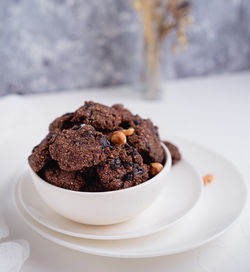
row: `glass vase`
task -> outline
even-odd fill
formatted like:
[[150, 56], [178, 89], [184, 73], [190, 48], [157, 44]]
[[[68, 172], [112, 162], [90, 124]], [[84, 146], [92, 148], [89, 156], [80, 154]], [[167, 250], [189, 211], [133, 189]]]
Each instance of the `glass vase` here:
[[162, 81], [161, 60], [160, 61], [161, 53], [161, 46], [157, 42], [156, 40], [153, 44], [148, 42], [144, 40], [143, 51], [143, 55], [142, 68], [141, 66], [142, 72], [142, 76], [141, 85], [143, 94], [146, 99], [154, 100], [159, 99], [161, 98], [162, 94]]

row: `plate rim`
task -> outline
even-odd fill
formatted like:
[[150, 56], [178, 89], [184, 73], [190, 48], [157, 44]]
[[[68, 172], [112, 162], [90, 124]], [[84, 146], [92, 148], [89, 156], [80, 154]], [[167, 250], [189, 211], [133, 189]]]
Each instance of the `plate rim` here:
[[[84, 246], [78, 246], [74, 244], [64, 240], [57, 238], [45, 232], [47, 228], [51, 232], [55, 232], [56, 235], [58, 233], [45, 227], [41, 225], [37, 222], [31, 217], [25, 211], [18, 202], [16, 195], [16, 186], [14, 186], [13, 201], [15, 206], [18, 213], [23, 219], [28, 226], [35, 231], [39, 235], [58, 245], [74, 250], [85, 253], [98, 256], [127, 259], [134, 259], [139, 258], [137, 259], [151, 258], [174, 255], [175, 254], [184, 253], [188, 251], [199, 247], [210, 242], [220, 236], [224, 233], [229, 230], [239, 217], [241, 214], [245, 206], [243, 208], [234, 221], [221, 231], [207, 239], [199, 243], [197, 243], [192, 246], [183, 247], [172, 251], [157, 251], [153, 254], [145, 253], [147, 254], [134, 254], [136, 253], [130, 254], [110, 254], [103, 251], [97, 251]], [[71, 237], [63, 234], [59, 234], [69, 238]], [[45, 231], [40, 229], [41, 227], [45, 229]], [[31, 218], [27, 220], [27, 216]], [[39, 227], [35, 226], [38, 225]], [[17, 183], [14, 184], [17, 185]], [[26, 213], [26, 215], [23, 214]], [[80, 238], [83, 239], [85, 238]]]
[[83, 239], [100, 240], [123, 240], [128, 239], [139, 238], [143, 237], [163, 231], [173, 226], [178, 223], [186, 217], [195, 207], [200, 201], [202, 197], [204, 191], [204, 187], [202, 178], [199, 172], [195, 168], [192, 164], [185, 159], [183, 160], [197, 177], [197, 179], [199, 186], [197, 195], [188, 209], [188, 210], [183, 213], [180, 217], [168, 224], [164, 224], [157, 228], [152, 229], [152, 228], [147, 231], [141, 232], [134, 232], [129, 234], [117, 235], [99, 235], [83, 233], [81, 234], [70, 231], [64, 230], [58, 230], [58, 228], [52, 226], [47, 224], [32, 214], [25, 204], [21, 193], [23, 180], [24, 176], [28, 174], [29, 176], [27, 169], [22, 172], [17, 179], [16, 184], [18, 188], [18, 192], [17, 192], [19, 200], [23, 208], [28, 215], [34, 220], [38, 223], [47, 228], [61, 234]]

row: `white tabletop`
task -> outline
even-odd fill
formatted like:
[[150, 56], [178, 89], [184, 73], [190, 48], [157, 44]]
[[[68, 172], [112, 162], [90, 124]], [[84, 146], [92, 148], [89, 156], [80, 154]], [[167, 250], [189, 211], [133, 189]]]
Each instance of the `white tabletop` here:
[[[28, 227], [15, 211], [11, 199], [11, 187], [32, 147], [40, 140], [37, 135], [42, 135], [46, 133], [48, 123], [58, 115], [76, 109], [86, 100], [92, 100], [108, 104], [123, 103], [135, 113], [139, 113], [142, 117], [149, 117], [159, 126], [162, 137], [180, 136], [214, 149], [233, 162], [245, 178], [249, 189], [250, 182], [250, 73], [244, 73], [206, 78], [172, 81], [166, 84], [163, 98], [158, 101], [148, 101], [141, 99], [140, 94], [126, 87], [109, 88], [99, 90], [95, 89], [29, 96], [7, 96], [0, 99], [1, 141], [17, 135], [8, 152], [0, 150], [0, 156], [5, 157], [5, 165], [1, 165], [0, 184], [0, 191], [1, 207], [5, 210], [4, 215], [10, 227], [10, 239], [26, 239], [30, 242], [31, 255], [24, 265], [21, 271], [104, 271], [199, 271], [246, 271], [250, 271], [250, 260], [249, 256], [250, 248], [250, 206], [248, 202], [243, 214], [227, 233], [206, 245], [186, 253], [150, 259], [118, 259], [94, 256], [67, 249], [57, 245], [43, 238]], [[18, 133], [26, 133], [27, 142], [21, 144], [18, 140]], [[15, 156], [16, 148], [24, 150], [21, 157]], [[32, 127], [34, 134], [30, 132]]]

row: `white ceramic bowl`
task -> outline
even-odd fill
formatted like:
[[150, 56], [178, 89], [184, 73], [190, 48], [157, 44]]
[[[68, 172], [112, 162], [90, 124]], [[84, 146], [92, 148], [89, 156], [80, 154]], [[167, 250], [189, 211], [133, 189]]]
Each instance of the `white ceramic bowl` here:
[[30, 168], [30, 172], [32, 177], [33, 183], [44, 202], [52, 209], [61, 215], [67, 218], [80, 223], [96, 225], [105, 225], [123, 222], [134, 217], [151, 205], [161, 192], [167, 181], [167, 175], [171, 167], [172, 161], [169, 150], [162, 143], [162, 146], [165, 152], [166, 162], [161, 172], [149, 180], [139, 185], [125, 189], [115, 191], [101, 192], [81, 192], [64, 189], [50, 184], [42, 179]]

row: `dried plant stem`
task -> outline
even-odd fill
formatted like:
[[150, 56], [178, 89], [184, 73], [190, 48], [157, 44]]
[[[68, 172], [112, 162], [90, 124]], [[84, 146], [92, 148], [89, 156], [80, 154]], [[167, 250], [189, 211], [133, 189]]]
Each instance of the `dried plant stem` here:
[[166, 36], [175, 28], [177, 37], [174, 42], [172, 50], [176, 52], [177, 46], [177, 39], [181, 44], [183, 49], [186, 49], [187, 45], [187, 39], [185, 35], [185, 31], [187, 26], [191, 21], [187, 15], [190, 8], [190, 4], [189, 0], [131, 0], [135, 8], [141, 16], [145, 43], [145, 47], [144, 49], [146, 54], [145, 58], [146, 62], [145, 64], [146, 68], [145, 78], [146, 86], [145, 85], [147, 98], [157, 98], [159, 90], [160, 64], [159, 65], [160, 50]]
[[146, 56], [146, 76], [145, 74], [147, 84], [146, 89], [146, 97], [153, 99], [157, 98], [158, 94], [159, 71], [159, 49], [158, 38], [156, 37], [157, 33], [156, 34], [153, 28], [154, 26], [154, 21], [153, 14], [151, 9], [150, 0], [143, 0], [140, 11], [143, 23], [144, 29], [145, 48]]
[[149, 0], [145, 0], [141, 6], [141, 15], [143, 22], [144, 30], [144, 34], [147, 44], [148, 42], [149, 47], [153, 46], [154, 40], [155, 40], [153, 36], [154, 36], [153, 31], [153, 22], [152, 13], [150, 9], [150, 5]]

